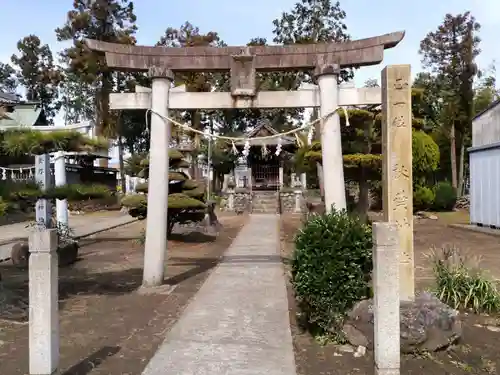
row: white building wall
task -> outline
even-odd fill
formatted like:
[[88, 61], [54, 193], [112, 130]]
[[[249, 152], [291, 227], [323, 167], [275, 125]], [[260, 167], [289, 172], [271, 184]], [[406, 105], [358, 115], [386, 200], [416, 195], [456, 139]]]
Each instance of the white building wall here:
[[474, 119], [472, 125], [472, 146], [469, 150], [470, 176], [470, 223], [500, 228], [500, 102], [498, 102]]
[[500, 228], [500, 144], [499, 147], [476, 151], [470, 153], [470, 222], [474, 224], [478, 224], [486, 226], [492, 226]]
[[474, 119], [472, 125], [472, 147], [475, 147], [493, 144], [493, 143], [500, 142], [500, 103], [498, 103], [489, 109], [484, 112]]

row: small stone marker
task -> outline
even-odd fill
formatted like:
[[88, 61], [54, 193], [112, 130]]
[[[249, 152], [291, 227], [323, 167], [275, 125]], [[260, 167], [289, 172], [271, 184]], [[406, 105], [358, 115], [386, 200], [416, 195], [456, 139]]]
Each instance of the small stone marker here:
[[396, 223], [373, 223], [373, 264], [374, 320], [374, 345], [375, 375], [400, 375], [400, 307], [399, 284], [399, 262], [400, 254], [398, 232]]
[[31, 375], [49, 375], [54, 373], [59, 363], [59, 321], [58, 298], [58, 256], [57, 252], [58, 240], [56, 229], [44, 229], [42, 230], [34, 230], [29, 237], [29, 249], [30, 253], [29, 264], [29, 367]]
[[412, 127], [410, 69], [410, 65], [393, 65], [385, 68], [382, 72], [382, 140], [383, 150], [382, 154], [383, 162], [383, 205], [384, 221], [396, 224], [398, 228], [400, 248], [400, 298], [405, 301], [414, 299], [414, 259], [413, 246], [412, 159]]

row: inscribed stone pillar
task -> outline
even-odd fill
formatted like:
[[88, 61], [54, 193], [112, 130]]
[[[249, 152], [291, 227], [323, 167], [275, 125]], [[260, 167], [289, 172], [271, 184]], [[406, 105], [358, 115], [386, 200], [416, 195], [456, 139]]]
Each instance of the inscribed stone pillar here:
[[49, 375], [55, 372], [59, 364], [59, 321], [58, 298], [58, 257], [57, 250], [58, 244], [57, 233], [55, 229], [34, 230], [29, 237], [29, 325], [29, 368], [30, 374]]
[[279, 187], [282, 188], [284, 184], [284, 172], [283, 167], [284, 166], [280, 165], [279, 170]]
[[168, 181], [169, 160], [168, 155], [170, 136], [170, 123], [164, 118], [168, 116], [169, 95], [170, 87], [173, 80], [173, 72], [166, 68], [157, 66], [149, 68], [149, 74], [152, 79], [151, 122], [150, 155], [148, 190], [148, 206], [144, 262], [143, 286], [159, 286], [163, 282], [167, 244], [167, 237]]
[[340, 71], [338, 64], [331, 64], [318, 66], [315, 71], [315, 74], [319, 88], [320, 100], [320, 117], [328, 116], [322, 121], [321, 137], [324, 191], [325, 207], [327, 212], [331, 211], [333, 205], [335, 209], [346, 209], [346, 201], [341, 140], [340, 120], [338, 112], [332, 113], [338, 109], [338, 75]]
[[[43, 192], [51, 188], [50, 154], [35, 155], [35, 181], [40, 187]], [[52, 228], [52, 205], [50, 200], [46, 199], [38, 199], [35, 204], [36, 218], [36, 222], [41, 228], [38, 229]]]
[[396, 224], [398, 228], [400, 248], [400, 295], [402, 300], [412, 300], [414, 296], [414, 265], [413, 242], [412, 163], [412, 127], [410, 69], [410, 65], [394, 65], [385, 67], [382, 73], [382, 133], [383, 155], [383, 203], [384, 221]]

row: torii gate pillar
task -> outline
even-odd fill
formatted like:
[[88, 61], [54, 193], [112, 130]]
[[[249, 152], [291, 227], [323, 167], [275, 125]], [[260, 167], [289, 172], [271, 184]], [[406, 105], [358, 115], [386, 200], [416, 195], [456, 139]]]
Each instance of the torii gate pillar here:
[[340, 67], [336, 64], [319, 65], [315, 70], [315, 76], [319, 87], [320, 101], [320, 113], [321, 117], [328, 116], [321, 122], [321, 133], [323, 176], [325, 206], [326, 212], [331, 212], [333, 208], [339, 210], [346, 209], [346, 199], [344, 179], [342, 150], [340, 120], [338, 112], [338, 76], [340, 72]]
[[152, 79], [152, 102], [149, 173], [148, 186], [148, 219], [146, 223], [146, 234], [144, 260], [143, 286], [148, 287], [160, 286], [163, 282], [167, 248], [168, 192], [169, 184], [168, 173], [169, 167], [168, 146], [170, 142], [170, 126], [165, 120], [168, 116], [168, 111], [170, 87], [174, 77], [172, 71], [166, 68], [158, 67], [150, 67], [149, 74]]

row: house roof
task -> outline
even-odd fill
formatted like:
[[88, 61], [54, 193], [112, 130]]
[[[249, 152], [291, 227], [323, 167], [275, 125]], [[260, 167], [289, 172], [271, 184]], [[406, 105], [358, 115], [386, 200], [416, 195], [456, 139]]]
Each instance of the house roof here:
[[10, 93], [0, 92], [0, 104], [16, 104], [20, 102], [19, 97], [15, 94]]
[[0, 128], [17, 127], [21, 126], [25, 126], [29, 127], [39, 125], [46, 125], [46, 124], [38, 122], [42, 114], [42, 110], [38, 103], [19, 103], [14, 106], [13, 112], [8, 112], [3, 114], [3, 118], [0, 119]]

